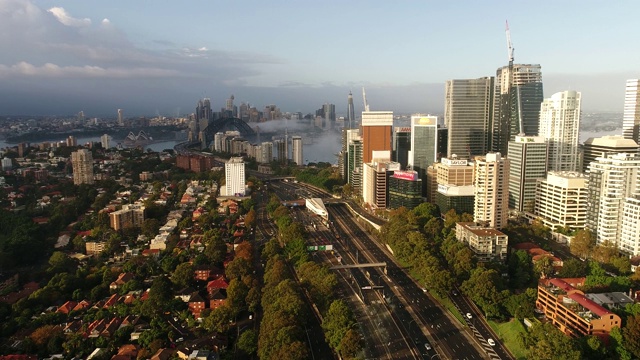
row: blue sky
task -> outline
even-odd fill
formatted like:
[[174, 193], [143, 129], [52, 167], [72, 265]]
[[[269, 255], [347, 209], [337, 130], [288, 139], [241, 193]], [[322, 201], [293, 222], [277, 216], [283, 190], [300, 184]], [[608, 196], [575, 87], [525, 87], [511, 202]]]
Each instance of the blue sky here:
[[505, 19], [509, 20], [517, 63], [541, 63], [546, 96], [569, 88], [583, 92], [583, 110], [622, 111], [625, 79], [640, 77], [640, 33], [635, 18], [640, 9], [640, 1], [542, 1], [538, 3], [522, 1], [208, 1], [120, 0], [97, 1], [61, 0], [0, 0], [0, 107], [0, 114], [68, 114], [83, 110], [90, 116], [111, 115], [115, 108], [125, 108], [130, 115], [188, 113], [200, 97], [209, 96], [216, 108], [233, 92], [237, 102], [246, 101], [260, 108], [273, 102], [285, 111], [311, 112], [326, 102], [336, 103], [338, 113], [346, 111], [346, 94], [352, 88], [359, 106], [361, 87], [365, 86], [372, 109], [402, 112], [442, 112], [444, 82], [449, 79], [490, 76], [507, 61]]

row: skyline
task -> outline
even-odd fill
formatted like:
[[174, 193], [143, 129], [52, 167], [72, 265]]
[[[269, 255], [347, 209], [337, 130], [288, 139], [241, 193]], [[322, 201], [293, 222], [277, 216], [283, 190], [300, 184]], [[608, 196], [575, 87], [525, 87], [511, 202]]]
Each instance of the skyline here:
[[545, 2], [534, 8], [517, 5], [465, 2], [464, 6], [436, 2], [403, 4], [358, 1], [345, 4], [334, 0], [317, 4], [291, 4], [285, 1], [228, 3], [190, 2], [188, 7], [173, 2], [128, 2], [117, 0], [99, 4], [62, 0], [0, 0], [0, 47], [12, 50], [0, 53], [0, 114], [15, 115], [73, 114], [83, 110], [87, 116], [115, 116], [117, 108], [123, 108], [126, 117], [153, 113], [173, 115], [193, 113], [198, 99], [209, 96], [216, 111], [232, 93], [237, 103], [248, 102], [259, 108], [275, 103], [284, 111], [310, 113], [326, 102], [335, 104], [338, 115], [346, 115], [348, 92], [353, 91], [356, 113], [362, 110], [361, 86], [366, 87], [371, 110], [391, 110], [401, 113], [442, 113], [444, 106], [444, 84], [446, 80], [495, 76], [496, 69], [507, 64], [508, 58], [504, 25], [508, 19], [515, 51], [515, 63], [541, 64], [545, 99], [562, 90], [582, 91], [584, 111], [623, 111], [625, 80], [640, 77], [636, 68], [640, 50], [627, 45], [639, 35], [632, 22], [620, 18], [620, 14], [632, 14], [640, 5], [630, 1], [603, 4], [572, 1], [560, 3]]

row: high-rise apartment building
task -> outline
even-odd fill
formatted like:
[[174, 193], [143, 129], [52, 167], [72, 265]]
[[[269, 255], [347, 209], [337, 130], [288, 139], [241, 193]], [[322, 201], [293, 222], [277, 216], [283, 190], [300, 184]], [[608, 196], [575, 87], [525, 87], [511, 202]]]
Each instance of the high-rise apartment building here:
[[581, 93], [574, 91], [559, 92], [544, 100], [541, 106], [540, 114], [539, 135], [545, 138], [549, 144], [549, 156], [548, 167], [549, 171], [579, 171], [579, 134], [581, 103]]
[[286, 144], [284, 140], [277, 139], [279, 140], [273, 140], [273, 152], [274, 160], [281, 163], [286, 163], [287, 159], [286, 148]]
[[508, 186], [509, 174], [509, 160], [502, 157], [500, 153], [489, 153], [484, 156], [479, 156], [475, 158], [474, 169], [474, 184], [475, 189], [474, 196], [474, 222], [488, 227], [500, 229], [507, 224], [508, 216], [508, 204], [509, 190]]
[[90, 185], [94, 183], [93, 160], [92, 155], [90, 151], [86, 149], [80, 149], [77, 151], [71, 153], [71, 158], [73, 173], [73, 180], [75, 185], [86, 184]]
[[348, 148], [347, 181], [352, 186], [354, 194], [361, 194], [362, 188], [362, 177], [363, 155], [363, 145], [362, 140], [358, 134], [349, 142]]
[[117, 231], [127, 228], [136, 227], [140, 227], [143, 225], [145, 218], [145, 206], [138, 204], [125, 204], [121, 210], [115, 211], [109, 214], [111, 228]]
[[536, 136], [516, 136], [513, 141], [509, 141], [508, 158], [510, 162], [509, 171], [509, 208], [514, 209], [520, 212], [533, 212], [535, 202], [536, 186], [537, 180], [545, 178], [547, 173], [547, 144], [544, 138]]
[[363, 164], [363, 170], [362, 191], [363, 201], [368, 204], [373, 208], [383, 209], [387, 207], [387, 180], [392, 173], [400, 170], [400, 164], [390, 161], [390, 151], [374, 151], [372, 162]]
[[640, 79], [629, 79], [626, 83], [625, 98], [623, 120], [623, 134], [624, 138], [633, 140], [637, 143], [640, 143], [639, 129], [640, 125]]
[[625, 153], [637, 153], [639, 148], [638, 144], [632, 139], [627, 139], [620, 135], [613, 135], [609, 136], [605, 136], [596, 138], [590, 138], [585, 141], [583, 145], [583, 157], [582, 172], [587, 173], [590, 163], [598, 157], [602, 157], [606, 154]]
[[445, 85], [445, 125], [449, 130], [447, 152], [448, 157], [455, 155], [466, 158], [470, 158], [474, 155], [486, 154], [489, 149], [489, 127], [492, 121], [494, 77], [485, 77], [476, 79], [448, 80]]
[[505, 66], [498, 69], [496, 75], [495, 82], [493, 111], [491, 131], [491, 151], [500, 152], [506, 155], [508, 150], [508, 142], [514, 140], [516, 135], [524, 135], [533, 136], [538, 135], [540, 106], [543, 100], [543, 89], [541, 68], [540, 64], [514, 64], [510, 66]]
[[587, 226], [596, 236], [596, 240], [599, 245], [605, 242], [618, 246], [622, 235], [622, 225], [623, 211], [625, 199], [634, 197], [640, 193], [640, 156], [635, 153], [620, 153], [618, 154], [611, 154], [596, 158], [596, 161], [590, 162], [588, 180], [588, 197]]
[[292, 136], [292, 160], [296, 165], [300, 166], [304, 165], [303, 150], [303, 146], [302, 137], [298, 136]]
[[105, 150], [110, 148], [110, 136], [107, 134], [105, 134], [101, 136], [101, 145], [104, 150], [105, 148]]
[[355, 114], [353, 97], [351, 92], [350, 90], [348, 97], [348, 105], [347, 116], [348, 128], [351, 129], [353, 128], [353, 125], [355, 121]]
[[231, 157], [225, 164], [225, 177], [226, 185], [225, 183], [226, 193], [227, 196], [244, 196], [245, 192], [245, 164], [241, 157]]
[[124, 120], [123, 113], [123, 109], [117, 109], [117, 122], [119, 126], [124, 126]]
[[554, 230], [558, 227], [573, 229], [581, 229], [585, 227], [587, 213], [588, 199], [587, 178], [584, 174], [576, 172], [549, 172], [545, 179], [538, 179], [536, 186], [536, 195], [534, 213], [535, 217], [541, 220], [544, 225]]
[[362, 114], [361, 132], [363, 147], [363, 163], [370, 163], [372, 159], [372, 151], [391, 151], [391, 141], [393, 121], [393, 111], [363, 111]]
[[426, 172], [427, 168], [436, 162], [438, 150], [437, 149], [437, 116], [431, 116], [413, 115], [411, 118], [411, 150], [408, 157], [408, 166], [418, 172], [418, 176], [424, 181], [426, 181]]
[[622, 214], [621, 237], [618, 246], [618, 250], [632, 257], [640, 256], [640, 226], [637, 225], [640, 218], [640, 195], [635, 195], [634, 197], [626, 198], [623, 205]]

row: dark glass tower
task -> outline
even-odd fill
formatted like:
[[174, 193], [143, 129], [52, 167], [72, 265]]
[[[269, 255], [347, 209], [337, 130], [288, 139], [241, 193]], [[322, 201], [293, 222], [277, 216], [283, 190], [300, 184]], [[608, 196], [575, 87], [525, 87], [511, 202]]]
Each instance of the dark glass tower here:
[[411, 148], [411, 127], [395, 127], [394, 129], [392, 141], [392, 160], [401, 164], [401, 169], [406, 169], [408, 165], [408, 155]]

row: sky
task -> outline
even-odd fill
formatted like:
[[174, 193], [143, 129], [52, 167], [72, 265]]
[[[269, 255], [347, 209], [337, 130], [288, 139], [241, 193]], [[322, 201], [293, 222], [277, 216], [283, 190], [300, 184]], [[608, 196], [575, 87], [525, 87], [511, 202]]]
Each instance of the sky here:
[[508, 20], [517, 63], [537, 63], [542, 65], [545, 98], [564, 90], [582, 91], [582, 111], [623, 111], [625, 79], [640, 78], [640, 29], [635, 22], [640, 9], [639, 1], [479, 1], [475, 0], [443, 1], [322, 0], [318, 1], [271, 0], [241, 1], [196, 0], [184, 1], [148, 0], [0, 0], [0, 115], [68, 115], [83, 110], [88, 117], [116, 117], [116, 109], [123, 108], [126, 116], [187, 114], [193, 112], [199, 98], [209, 97], [215, 110], [223, 106], [226, 98], [234, 94], [237, 105], [244, 101], [260, 109], [269, 104], [276, 104], [282, 111], [310, 113], [328, 102], [336, 104], [337, 114], [345, 115], [347, 94], [352, 90], [357, 112], [362, 110], [362, 86], [366, 88], [370, 110], [392, 110], [398, 113], [442, 113], [444, 105], [444, 84], [446, 80], [491, 76], [508, 61], [504, 21]]

